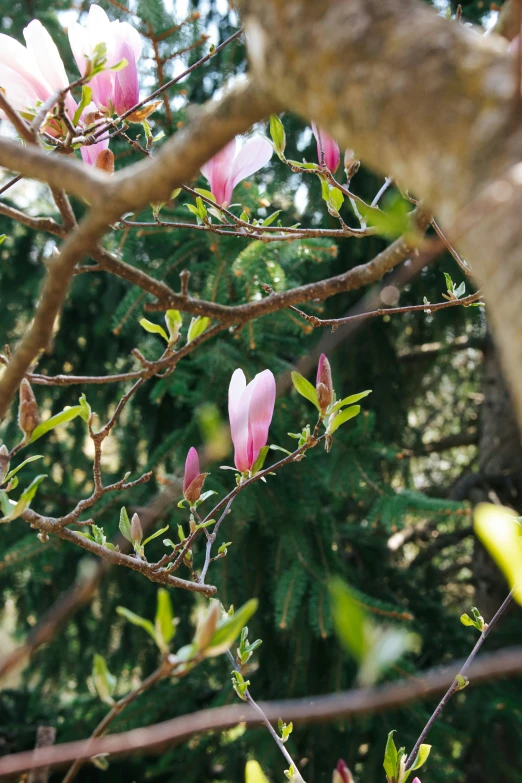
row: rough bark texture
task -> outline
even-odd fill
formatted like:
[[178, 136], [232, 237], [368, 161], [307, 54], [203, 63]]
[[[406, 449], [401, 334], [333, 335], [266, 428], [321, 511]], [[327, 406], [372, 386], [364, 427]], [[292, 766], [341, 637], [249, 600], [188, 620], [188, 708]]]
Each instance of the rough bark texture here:
[[507, 378], [511, 384], [519, 422], [522, 418], [522, 277], [521, 209], [522, 205], [522, 131], [520, 121], [520, 90], [515, 57], [508, 55], [506, 42], [495, 36], [481, 37], [465, 27], [446, 20], [418, 0], [269, 0], [261, 6], [253, 0], [239, 0], [247, 35], [248, 48], [255, 77], [286, 108], [318, 122], [372, 167], [394, 177], [424, 200], [459, 241], [485, 291]]

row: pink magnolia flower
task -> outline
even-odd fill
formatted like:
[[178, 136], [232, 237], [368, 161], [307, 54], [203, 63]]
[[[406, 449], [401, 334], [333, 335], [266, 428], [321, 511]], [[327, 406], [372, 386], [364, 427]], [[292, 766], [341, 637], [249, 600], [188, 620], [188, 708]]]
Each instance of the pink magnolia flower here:
[[210, 184], [210, 189], [220, 206], [227, 207], [231, 202], [234, 188], [239, 182], [250, 176], [266, 165], [271, 158], [273, 151], [272, 146], [266, 138], [259, 136], [254, 136], [239, 147], [237, 138], [233, 140], [212, 158], [202, 166], [201, 171]]
[[[5, 34], [0, 34], [0, 86], [5, 92], [6, 98], [16, 111], [23, 113], [35, 109], [38, 104], [46, 101], [51, 95], [68, 86], [68, 81], [63, 63], [57, 48], [49, 33], [38, 20], [32, 20], [23, 31], [26, 47], [15, 39]], [[69, 114], [73, 116], [76, 105], [71, 95], [67, 92], [66, 105]]]
[[208, 473], [201, 473], [197, 451], [194, 447], [191, 447], [188, 452], [186, 460], [183, 487], [183, 493], [186, 500], [191, 504], [199, 500], [205, 479]]
[[337, 142], [323, 130], [318, 127], [315, 123], [312, 123], [312, 129], [317, 142], [317, 151], [319, 162], [327, 167], [331, 173], [335, 173], [340, 163], [340, 151]]
[[247, 385], [244, 373], [241, 369], [237, 369], [232, 376], [229, 388], [229, 415], [232, 439], [235, 451], [234, 458], [236, 467], [241, 473], [251, 470], [259, 455], [260, 450], [267, 444], [268, 433], [274, 410], [276, 388], [274, 375], [270, 370], [266, 370], [256, 375], [254, 379]]
[[120, 114], [129, 109], [139, 102], [139, 90], [137, 64], [142, 52], [142, 42], [139, 33], [128, 22], [110, 21], [105, 11], [95, 4], [89, 7], [89, 13], [84, 26], [76, 22], [68, 28], [69, 40], [74, 57], [81, 74], [85, 73], [88, 58], [92, 58], [96, 47], [100, 44], [106, 44], [106, 69], [125, 59], [128, 65], [116, 72], [105, 70], [92, 78], [89, 85], [93, 92], [93, 100], [99, 110], [111, 112], [115, 110]]
[[420, 779], [417, 777], [411, 782], [414, 783], [421, 783]]
[[349, 769], [344, 761], [340, 758], [334, 771], [332, 779], [332, 783], [353, 783], [353, 778], [351, 773]]

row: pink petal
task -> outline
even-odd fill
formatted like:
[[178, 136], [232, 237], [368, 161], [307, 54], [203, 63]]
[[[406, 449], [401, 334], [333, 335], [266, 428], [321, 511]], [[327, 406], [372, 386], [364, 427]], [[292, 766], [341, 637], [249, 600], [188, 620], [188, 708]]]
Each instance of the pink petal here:
[[69, 42], [76, 64], [81, 75], [84, 75], [86, 67], [86, 59], [88, 55], [89, 47], [87, 33], [85, 29], [79, 23], [75, 22], [68, 26], [68, 34]]
[[[108, 67], [116, 63], [115, 54], [114, 25], [119, 23], [111, 23], [105, 11], [95, 4], [90, 7], [85, 26], [78, 25], [73, 31], [74, 47], [70, 31], [69, 36], [71, 47], [81, 73], [85, 72], [85, 57], [92, 58], [96, 47], [102, 42], [106, 47], [106, 60]], [[93, 92], [93, 99], [97, 107], [103, 110], [108, 108], [113, 98], [114, 73], [107, 69], [96, 76], [88, 83]], [[77, 31], [79, 27], [82, 32]]]
[[[23, 45], [13, 38], [4, 34], [0, 34], [0, 63], [10, 68], [19, 74], [30, 84], [40, 100], [45, 101], [52, 91], [41, 75], [34, 58]], [[5, 85], [4, 89], [9, 88]]]
[[115, 32], [115, 38], [120, 41], [124, 40], [129, 44], [132, 49], [134, 54], [134, 58], [136, 62], [140, 59], [142, 52], [142, 48], [143, 44], [141, 36], [135, 28], [127, 22], [115, 23], [111, 24], [118, 24], [118, 28]]
[[191, 447], [188, 452], [185, 465], [183, 488], [184, 494], [193, 480], [199, 476], [200, 472], [199, 460], [197, 452], [195, 448]]
[[0, 62], [0, 87], [5, 90], [7, 99], [13, 107], [15, 109], [20, 112], [25, 111], [29, 108], [34, 108], [38, 100], [38, 96], [32, 84], [22, 75], [16, 71]]
[[218, 204], [222, 206], [227, 206], [231, 201], [233, 188], [231, 186], [231, 174], [237, 147], [237, 140], [235, 138], [206, 163], [201, 167], [201, 171], [208, 181], [210, 186], [211, 191], [215, 197]]
[[247, 141], [236, 155], [233, 165], [231, 177], [232, 183], [232, 189], [241, 181], [252, 175], [268, 163], [272, 156], [273, 150], [272, 146], [266, 138], [259, 136], [255, 136]]
[[117, 61], [123, 59], [127, 60], [127, 64], [122, 70], [118, 71], [114, 74], [114, 92], [113, 103], [118, 114], [121, 114], [135, 106], [139, 101], [139, 90], [138, 73], [133, 48], [125, 41], [120, 44], [117, 53]]
[[340, 151], [337, 142], [328, 134], [324, 130], [319, 128], [315, 123], [312, 123], [312, 129], [317, 142], [317, 151], [319, 162], [322, 163], [322, 152], [324, 155], [324, 163], [329, 170], [334, 174], [340, 164]]
[[23, 31], [29, 53], [33, 56], [41, 73], [43, 78], [48, 84], [52, 91], [61, 90], [69, 84], [63, 63], [57, 47], [49, 33], [41, 23], [37, 20], [32, 20], [29, 24]]
[[252, 383], [247, 388], [245, 374], [241, 369], [237, 369], [232, 376], [229, 388], [229, 415], [231, 434], [235, 452], [234, 457], [236, 468], [242, 472], [249, 469], [247, 449], [248, 449], [248, 405], [252, 389]]
[[81, 155], [84, 162], [89, 165], [94, 165], [98, 156], [102, 151], [106, 150], [109, 146], [109, 138], [103, 140], [91, 145], [87, 145], [80, 148]]
[[249, 434], [249, 451], [250, 469], [255, 462], [261, 449], [267, 444], [268, 433], [274, 410], [276, 387], [274, 375], [270, 370], [266, 370], [255, 376], [249, 406], [248, 424]]

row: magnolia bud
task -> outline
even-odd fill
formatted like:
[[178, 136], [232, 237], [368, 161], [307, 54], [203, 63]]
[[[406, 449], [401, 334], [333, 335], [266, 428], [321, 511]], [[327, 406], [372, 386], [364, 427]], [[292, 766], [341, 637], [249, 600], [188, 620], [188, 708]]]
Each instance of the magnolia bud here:
[[99, 153], [96, 159], [95, 166], [96, 168], [104, 171], [109, 174], [114, 174], [114, 154], [110, 149], [106, 149]]
[[221, 611], [220, 602], [216, 600], [212, 602], [212, 605], [206, 615], [199, 622], [196, 630], [195, 639], [194, 639], [200, 651], [204, 651], [210, 644], [218, 623], [221, 618]]
[[24, 378], [20, 385], [20, 399], [18, 415], [18, 422], [21, 429], [25, 436], [26, 440], [30, 439], [33, 432], [40, 422], [40, 415], [37, 403], [31, 387], [28, 381]]
[[200, 498], [204, 483], [208, 473], [202, 473], [197, 476], [190, 484], [184, 493], [184, 497], [191, 506]]
[[133, 543], [140, 544], [142, 540], [143, 536], [143, 532], [142, 528], [141, 521], [137, 513], [134, 513], [131, 520], [131, 535]]
[[7, 448], [4, 443], [0, 448], [0, 483], [2, 483], [9, 469], [10, 460], [9, 459], [9, 453]]
[[355, 158], [355, 154], [352, 149], [348, 149], [345, 151], [344, 162], [344, 167], [347, 178], [349, 182], [359, 169], [360, 165], [360, 161]]
[[332, 404], [334, 396], [333, 384], [330, 365], [327, 357], [322, 353], [319, 360], [316, 382], [316, 390], [320, 409], [323, 413]]
[[332, 783], [354, 783], [352, 774], [344, 761], [340, 759], [333, 773]]

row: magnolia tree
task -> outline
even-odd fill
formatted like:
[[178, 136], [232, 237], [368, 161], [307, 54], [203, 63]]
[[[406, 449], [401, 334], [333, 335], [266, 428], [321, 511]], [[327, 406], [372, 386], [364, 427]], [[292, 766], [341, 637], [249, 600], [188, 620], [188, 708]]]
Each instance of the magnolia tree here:
[[[284, 773], [289, 780], [305, 779], [286, 747], [295, 720], [333, 719], [400, 704], [449, 688], [409, 753], [395, 745], [394, 727], [383, 741], [383, 777], [390, 783], [421, 783], [414, 775], [428, 757], [427, 733], [452, 695], [466, 686], [471, 672], [477, 680], [522, 669], [519, 650], [474, 662], [476, 654], [513, 596], [519, 599], [516, 581], [522, 566], [516, 520], [510, 511], [484, 505], [477, 514], [477, 531], [500, 564], [513, 590], [488, 624], [475, 609], [461, 621], [479, 630], [479, 640], [459, 671], [430, 672], [423, 678], [374, 689], [377, 679], [417, 642], [411, 634], [374, 623], [345, 582], [332, 578], [329, 587], [337, 636], [358, 665], [360, 690], [328, 698], [259, 706], [250, 694], [247, 665], [262, 642], [249, 640], [247, 622], [258, 606], [254, 598], [237, 609], [225, 605], [211, 577], [228, 553], [227, 524], [236, 496], [281, 471], [295, 473], [310, 450], [323, 445], [325, 460], [371, 391], [336, 388], [327, 355], [320, 354], [314, 384], [297, 371], [291, 373], [294, 389], [310, 403], [310, 418], [293, 434], [295, 448], [271, 442], [270, 427], [279, 392], [272, 368], [262, 367], [250, 381], [240, 367], [233, 372], [228, 390], [228, 412], [234, 455], [228, 493], [215, 497], [205, 455], [192, 446], [186, 455], [183, 482], [173, 482], [162, 503], [177, 501], [181, 511], [176, 537], [163, 539], [164, 553], [157, 561], [148, 556], [147, 544], [168, 529], [150, 530], [158, 508], [129, 514], [124, 504], [119, 517], [120, 538], [112, 542], [92, 510], [103, 497], [123, 493], [152, 479], [149, 472], [105, 484], [102, 467], [103, 447], [129, 401], [146, 382], [172, 374], [183, 360], [222, 332], [229, 336], [263, 315], [289, 309], [310, 328], [337, 327], [352, 320], [417, 311], [420, 318], [446, 308], [488, 304], [518, 408], [522, 412], [520, 312], [520, 154], [518, 48], [440, 16], [417, 0], [293, 0], [260, 4], [238, 0], [252, 71], [221, 97], [189, 112], [189, 120], [169, 139], [154, 131], [154, 114], [172, 87], [243, 34], [243, 28], [149, 95], [139, 79], [143, 40], [132, 21], [111, 20], [97, 4], [68, 27], [69, 44], [78, 70], [70, 82], [54, 40], [37, 19], [24, 29], [25, 45], [9, 35], [0, 35], [0, 164], [15, 175], [1, 190], [2, 194], [23, 177], [48, 184], [61, 219], [37, 216], [0, 202], [0, 214], [63, 241], [48, 263], [41, 293], [23, 338], [1, 355], [0, 418], [12, 416], [17, 394], [20, 441], [0, 445], [2, 523], [26, 523], [43, 543], [55, 537], [160, 585], [154, 620], [120, 607], [120, 615], [149, 635], [158, 647], [159, 666], [128, 694], [115, 698], [115, 680], [102, 656], [95, 655], [92, 679], [99, 697], [110, 709], [88, 739], [0, 759], [0, 775], [72, 761], [63, 783], [72, 781], [87, 759], [105, 768], [108, 754], [153, 748], [204, 730], [244, 723], [263, 723], [284, 757]], [[288, 290], [273, 280], [240, 303], [209, 301], [189, 293], [190, 269], [181, 271], [179, 292], [122, 259], [103, 244], [107, 233], [166, 229], [232, 236], [268, 244], [329, 237], [341, 240], [379, 235], [393, 238], [388, 247], [372, 260], [335, 276]], [[108, 376], [48, 375], [42, 353], [60, 335], [59, 316], [74, 277], [86, 273], [112, 274], [140, 289], [149, 299], [141, 327], [163, 343], [153, 359], [134, 348], [132, 369]], [[228, 655], [234, 691], [241, 703], [125, 733], [106, 735], [114, 718], [160, 680], [187, 678], [205, 658]], [[343, 319], [325, 320], [295, 307], [370, 285], [401, 264], [410, 278], [442, 250], [448, 248], [463, 271], [483, 287], [470, 295], [447, 276], [442, 302], [366, 310]], [[24, 482], [24, 468], [44, 451], [46, 434], [81, 418], [93, 447], [92, 492], [76, 501], [62, 517], [48, 517], [38, 511], [39, 490], [46, 475]], [[332, 229], [283, 224], [279, 211], [254, 217], [235, 189], [265, 167], [275, 153], [276, 164], [320, 181], [323, 208], [336, 223]], [[318, 146], [315, 161], [287, 159], [284, 114], [288, 109], [309, 121]], [[183, 589], [209, 601], [192, 637], [176, 639], [171, 594]], [[37, 386], [72, 385], [79, 387], [79, 403], [53, 416], [41, 415]], [[3, 674], [56, 630], [66, 611], [58, 606], [42, 632], [0, 662]], [[359, 196], [353, 182], [361, 160], [387, 177], [370, 203]], [[109, 419], [101, 422], [88, 403], [89, 384], [113, 384], [115, 402]], [[144, 161], [115, 170], [111, 140], [124, 140]], [[67, 602], [67, 614], [93, 593], [100, 570], [76, 585]], [[186, 223], [170, 221], [167, 208], [182, 197], [188, 210]], [[518, 27], [509, 23], [516, 3], [510, 3], [496, 30], [513, 39]], [[348, 758], [333, 769], [333, 783], [353, 782]], [[259, 763], [247, 762], [246, 783], [266, 781]], [[70, 194], [88, 205], [85, 217], [78, 225]], [[393, 186], [397, 197], [383, 209], [381, 198]], [[431, 224], [437, 239], [423, 237]]]

